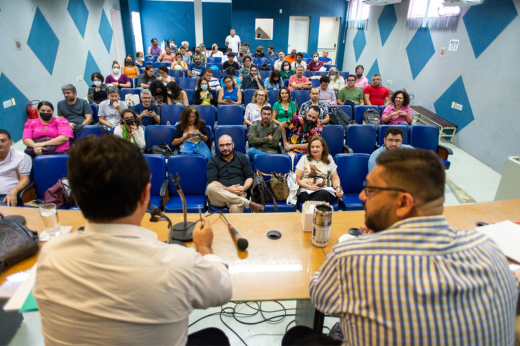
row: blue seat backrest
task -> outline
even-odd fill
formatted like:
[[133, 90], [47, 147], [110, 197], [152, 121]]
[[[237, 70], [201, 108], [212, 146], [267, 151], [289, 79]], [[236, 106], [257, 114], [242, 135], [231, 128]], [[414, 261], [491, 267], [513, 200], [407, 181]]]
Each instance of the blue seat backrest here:
[[258, 68], [263, 64], [269, 64], [269, 59], [267, 58], [254, 58], [253, 62]]
[[316, 76], [326, 75], [329, 73], [326, 71], [317, 71], [313, 74]]
[[409, 131], [410, 139], [410, 145], [416, 148], [420, 148], [428, 150], [432, 150], [437, 154], [439, 139], [439, 128], [434, 125], [414, 125], [410, 127]]
[[269, 90], [268, 93], [268, 101], [270, 104], [272, 108], [274, 104], [274, 103], [278, 102], [278, 100], [279, 90]]
[[349, 105], [339, 105], [335, 106], [329, 106], [328, 109], [330, 114], [334, 109], [335, 108], [339, 108], [343, 110], [351, 119], [353, 119], [352, 114], [352, 107]]
[[90, 104], [90, 106], [93, 112], [93, 123], [95, 123], [99, 122], [98, 115], [99, 110], [99, 106], [96, 104]]
[[219, 114], [218, 123], [220, 125], [243, 125], [244, 120], [243, 119], [244, 115], [243, 111], [243, 107], [240, 105], [218, 105], [218, 116]]
[[269, 62], [273, 67], [274, 65], [274, 63], [278, 60], [280, 59], [276, 58], [269, 58]]
[[215, 78], [220, 81], [222, 77], [222, 72], [219, 70], [214, 70], [213, 73], [213, 78]]
[[153, 196], [160, 196], [160, 190], [164, 181], [166, 178], [166, 165], [164, 156], [161, 155], [145, 154], [145, 158], [150, 166], [150, 172], [152, 176], [151, 181], [152, 186], [151, 187], [150, 194]]
[[313, 79], [312, 81], [311, 79], [312, 87], [315, 88], [320, 87], [320, 80], [318, 79]]
[[210, 126], [213, 130], [215, 123], [216, 119], [215, 108], [213, 105], [199, 105], [195, 106], [198, 110], [201, 118], [205, 121], [207, 126]]
[[347, 133], [346, 137], [347, 145], [352, 149], [354, 153], [360, 153], [371, 154], [375, 150], [376, 136], [376, 130], [374, 125], [361, 125], [355, 124], [347, 126]]
[[[208, 64], [213, 63], [222, 63], [222, 58], [220, 57], [208, 57], [207, 60]], [[227, 55], [226, 58], [227, 60]]]
[[150, 56], [145, 56], [144, 60], [146, 63], [150, 61], [153, 62], [157, 61], [158, 57], [159, 56], [155, 56], [149, 57]]
[[379, 110], [378, 106], [370, 105], [358, 105], [360, 106], [355, 106], [354, 113], [355, 111], [355, 122], [358, 124], [362, 124], [363, 122], [363, 114], [366, 110], [371, 109], [375, 109], [378, 113], [379, 111]]
[[[291, 157], [287, 154], [276, 154], [274, 155], [258, 155], [254, 156], [253, 161], [253, 170], [259, 169], [262, 173], [269, 174], [273, 172], [284, 174], [289, 173], [292, 169], [292, 164]], [[264, 181], [269, 182], [270, 180], [270, 176], [264, 176]]]
[[294, 159], [294, 172], [296, 169], [296, 165], [297, 167], [298, 163], [303, 156], [308, 154], [297, 154]]
[[185, 107], [184, 105], [175, 105], [163, 104], [161, 107], [161, 125], [167, 125], [168, 120], [169, 121], [171, 125], [174, 125], [178, 122]]
[[168, 72], [168, 75], [175, 78], [176, 81], [178, 82], [179, 79], [184, 77], [184, 72], [181, 70], [170, 69]]
[[291, 92], [291, 94], [292, 100], [296, 102], [298, 106], [298, 108], [301, 107], [302, 104], [307, 101], [310, 100], [310, 90], [295, 90]]
[[384, 106], [379, 106], [379, 111], [380, 115], [382, 115], [387, 106], [386, 105]]
[[314, 76], [314, 72], [312, 71], [304, 71], [303, 74], [303, 76], [308, 77], [306, 78], [312, 77]]
[[194, 89], [183, 89], [186, 93], [188, 100], [189, 105], [193, 105], [194, 101]]
[[[225, 70], [223, 70], [222, 73], [222, 78], [226, 76], [227, 75], [227, 71]], [[235, 76], [238, 77], [239, 77], [240, 74], [238, 70], [235, 71]]]
[[324, 65], [324, 66], [328, 72], [332, 67], [336, 67], [337, 69], [337, 65]]
[[178, 172], [180, 179], [179, 183], [185, 196], [194, 195], [204, 195], [206, 190], [207, 170], [207, 166], [208, 160], [202, 155], [189, 155], [173, 155], [169, 157], [167, 166], [169, 183], [169, 189], [170, 195], [178, 196], [174, 183], [169, 176], [172, 175], [175, 179]]
[[35, 158], [33, 162], [33, 170], [36, 193], [38, 198], [43, 198], [45, 191], [57, 183], [58, 179], [62, 178], [63, 176], [67, 176], [67, 167], [68, 155], [42, 155]]
[[218, 62], [220, 63], [208, 63], [206, 66], [207, 68], [211, 68], [213, 66], [218, 67], [216, 68], [220, 71], [222, 71], [222, 63]]
[[183, 90], [188, 89], [195, 89], [198, 79], [196, 78], [180, 78], [176, 81]]
[[145, 132], [146, 148], [148, 149], [156, 145], [161, 143], [165, 143], [169, 145], [172, 149], [175, 148], [171, 146], [171, 144], [175, 131], [175, 126], [157, 125], [149, 126], [145, 127]]
[[242, 91], [242, 96], [243, 104], [247, 106], [248, 104], [252, 102], [252, 99], [254, 95], [257, 90], [251, 89], [247, 89]]
[[131, 94], [140, 95], [140, 93], [143, 88], [139, 87], [137, 88], [122, 88], [120, 91], [120, 98], [123, 102], [125, 99], [126, 94]]
[[89, 135], [95, 135], [99, 137], [102, 137], [103, 135], [96, 125], [84, 125], [74, 138], [76, 141], [84, 138]]
[[260, 76], [262, 80], [262, 83], [266, 79], [270, 77], [271, 71], [260, 71]]
[[323, 127], [323, 131], [322, 136], [325, 140], [328, 146], [329, 154], [333, 156], [339, 153], [343, 153], [344, 137], [344, 128], [340, 125], [327, 125]]
[[311, 58], [303, 58], [302, 60], [307, 63], [307, 65], [312, 61], [314, 60]]
[[347, 79], [348, 75], [349, 77], [349, 72], [345, 71], [340, 71], [339, 73], [342, 78], [343, 76], [344, 81], [345, 79], [345, 85], [347, 81]]
[[219, 153], [218, 140], [223, 135], [228, 135], [232, 137], [234, 144], [234, 150], [245, 154], [245, 146], [246, 142], [245, 131], [245, 127], [242, 125], [219, 125], [215, 127], [215, 154]]
[[404, 125], [379, 125], [378, 130], [378, 145], [382, 146], [384, 143], [384, 138], [387, 131], [390, 127], [397, 127], [402, 129], [403, 131], [403, 139], [402, 144], [409, 144], [409, 139], [408, 132], [409, 132], [408, 128]]
[[154, 61], [154, 68], [160, 68], [158, 67], [163, 66], [170, 67], [171, 65], [171, 63], [169, 62], [160, 62], [156, 61], [155, 63]]
[[366, 154], [339, 154], [335, 156], [335, 161], [342, 188], [345, 193], [360, 193], [363, 188], [363, 183], [366, 179], [368, 172], [368, 162], [370, 155]]

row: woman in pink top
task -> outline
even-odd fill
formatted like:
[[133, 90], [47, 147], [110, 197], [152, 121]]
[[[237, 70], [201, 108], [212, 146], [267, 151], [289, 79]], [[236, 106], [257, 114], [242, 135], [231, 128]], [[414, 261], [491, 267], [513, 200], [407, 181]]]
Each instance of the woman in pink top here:
[[159, 62], [168, 62], [171, 64], [175, 59], [175, 54], [171, 53], [171, 48], [168, 46], [166, 46], [165, 49], [165, 53], [161, 53], [157, 60]]
[[[50, 102], [45, 101], [41, 101], [37, 108], [39, 112], [40, 118], [36, 119], [31, 119], [26, 122], [23, 134], [23, 143], [28, 147], [32, 147], [37, 155], [42, 155], [42, 148], [49, 145], [58, 145], [55, 153], [65, 153], [69, 148], [69, 139], [74, 137], [72, 130], [66, 118], [61, 118], [53, 117], [54, 107]], [[35, 143], [34, 140], [43, 137], [49, 137], [48, 141]]]
[[363, 76], [364, 68], [362, 65], [358, 65], [355, 70], [356, 81], [355, 86], [356, 87], [360, 88], [363, 90], [369, 83], [369, 82], [367, 78]]
[[325, 66], [324, 65], [323, 61], [319, 61], [319, 54], [315, 52], [314, 54], [313, 52], [313, 61], [309, 62], [308, 66], [307, 67], [308, 71], [317, 72], [315, 71], [320, 71], [321, 68]]
[[408, 93], [405, 91], [398, 90], [391, 97], [392, 104], [386, 107], [381, 117], [382, 124], [395, 125], [402, 124], [407, 126], [412, 124], [413, 119], [411, 109], [409, 106], [410, 99]]

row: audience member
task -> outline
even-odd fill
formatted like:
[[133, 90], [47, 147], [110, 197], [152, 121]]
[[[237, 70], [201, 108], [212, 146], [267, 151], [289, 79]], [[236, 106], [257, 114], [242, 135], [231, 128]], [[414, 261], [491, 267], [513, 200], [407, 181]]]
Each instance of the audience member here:
[[328, 152], [327, 142], [321, 137], [312, 137], [307, 144], [307, 154], [301, 158], [295, 168], [295, 172], [297, 177], [296, 183], [300, 186], [299, 190], [298, 203], [304, 204], [307, 201], [316, 201], [333, 202], [343, 195], [340, 179], [337, 173], [337, 167], [332, 156]]
[[200, 56], [196, 55], [195, 57], [194, 55], [194, 62], [189, 65], [188, 72], [188, 76], [191, 78], [199, 78], [203, 76], [205, 68], [206, 68], [204, 64], [202, 64]]
[[[26, 154], [20, 151], [10, 148], [13, 144], [10, 133], [4, 129], [0, 129], [0, 206], [16, 206], [18, 203], [17, 194], [22, 190], [29, 185], [32, 166], [31, 158]], [[65, 124], [69, 132], [71, 130], [67, 123]]]
[[121, 88], [129, 88], [131, 87], [131, 83], [129, 79], [126, 75], [122, 74], [121, 73], [120, 65], [119, 65], [117, 61], [113, 61], [112, 70], [113, 71], [112, 75], [107, 76], [105, 80], [105, 84], [108, 86], [113, 86], [118, 88], [118, 92]]
[[[231, 66], [226, 69], [226, 74], [229, 76], [233, 77], [235, 85], [235, 86], [239, 87], [241, 86], [241, 82], [239, 78], [239, 77], [236, 76], [236, 69], [235, 71], [234, 67]], [[224, 87], [224, 79], [222, 79], [221, 82], [221, 87]]]
[[234, 56], [234, 61], [236, 62], [238, 61], [236, 55], [238, 53], [233, 53], [232, 50], [232, 49], [228, 47], [227, 49], [226, 47], [226, 51], [225, 55], [227, 56], [230, 52], [231, 54], [232, 52]]
[[175, 40], [170, 40], [169, 46], [171, 50], [172, 53], [176, 54], [178, 52], [178, 48], [176, 44], [175, 45]]
[[328, 54], [329, 54], [328, 50], [324, 50], [322, 53], [323, 57], [319, 57], [319, 60], [323, 62], [325, 66], [326, 65], [331, 65], [332, 63], [332, 59], [328, 58]]
[[142, 126], [148, 126], [158, 124], [160, 124], [161, 120], [159, 113], [159, 109], [156, 105], [151, 103], [152, 99], [151, 93], [149, 89], [143, 89], [140, 93], [141, 103], [136, 105], [132, 106], [132, 110], [136, 113], [139, 120]]
[[[309, 100], [301, 104], [299, 111], [299, 114], [305, 116], [309, 111], [315, 107], [319, 108], [320, 112], [319, 115], [319, 119], [322, 124], [326, 124], [329, 122], [328, 107], [326, 103], [320, 101], [320, 92], [324, 90], [321, 88], [311, 88], [310, 93], [310, 100]], [[327, 76], [322, 76], [325, 77]]]
[[245, 77], [249, 77], [250, 71], [252, 64], [252, 58], [249, 56], [245, 56], [243, 59], [243, 66], [239, 71], [239, 78], [242, 82], [243, 81]]
[[[212, 105], [216, 107], [218, 106], [218, 98], [215, 90], [210, 86], [206, 78], [200, 78], [197, 83], [196, 89], [194, 95], [194, 105]], [[220, 89], [220, 86], [217, 87]]]
[[[273, 65], [274, 69], [279, 71], [282, 70], [282, 65], [285, 60], [285, 54], [283, 50], [279, 50], [281, 51], [278, 51], [278, 59]], [[289, 64], [290, 66], [290, 63]]]
[[330, 79], [328, 76], [324, 75], [320, 77], [320, 92], [319, 101], [327, 105], [328, 106], [333, 105], [337, 105], [336, 93], [333, 89], [329, 88]]
[[115, 127], [114, 132], [114, 136], [120, 137], [137, 145], [143, 152], [146, 146], [143, 128], [136, 113], [132, 109], [127, 109], [121, 112], [121, 121], [120, 125]]
[[65, 100], [59, 101], [57, 105], [58, 117], [66, 119], [76, 135], [83, 126], [92, 123], [93, 117], [93, 112], [87, 100], [77, 98], [77, 91], [73, 84], [65, 84], [62, 88], [62, 90]]
[[277, 56], [275, 54], [274, 50], [274, 46], [272, 45], [268, 45], [268, 52], [266, 56], [266, 58], [276, 58]]
[[184, 60], [183, 61], [183, 57], [182, 53], [178, 52], [175, 55], [175, 59], [171, 64], [170, 68], [176, 70], [180, 70], [185, 71], [187, 70], [188, 66]]
[[252, 162], [255, 155], [278, 154], [278, 146], [280, 138], [280, 127], [271, 121], [272, 115], [272, 110], [268, 105], [261, 108], [261, 121], [256, 122], [250, 127], [248, 135], [249, 146], [248, 154]]
[[261, 120], [261, 109], [267, 105], [270, 109], [270, 104], [268, 103], [267, 96], [267, 91], [263, 90], [259, 90], [253, 95], [252, 102], [248, 104], [245, 111], [244, 120], [248, 127]]
[[355, 85], [356, 87], [361, 88], [362, 91], [369, 83], [367, 78], [363, 76], [364, 68], [362, 65], [358, 65], [355, 69], [356, 82]]
[[[299, 153], [307, 153], [307, 143], [314, 137], [322, 135], [323, 125], [319, 123], [320, 108], [316, 106], [312, 106], [308, 111], [306, 115], [301, 115], [288, 120], [285, 122], [279, 124], [285, 151], [294, 158], [295, 155]], [[290, 139], [287, 141], [285, 128], [288, 128], [290, 132]]]
[[179, 51], [182, 55], [183, 60], [187, 67], [188, 66], [191, 64], [191, 52], [187, 51], [185, 47], [183, 46], [182, 45], [179, 49]]
[[241, 88], [242, 90], [251, 89], [258, 89], [263, 90], [263, 87], [261, 78], [258, 74], [258, 69], [255, 65], [251, 65], [250, 71], [249, 75], [243, 78]]
[[148, 55], [149, 57], [156, 56], [160, 56], [160, 55], [162, 52], [162, 50], [160, 46], [159, 48], [158, 41], [155, 37], [151, 41], [152, 45], [149, 46], [147, 52], [148, 50]]
[[249, 56], [252, 56], [250, 50], [249, 44], [246, 41], [246, 44], [245, 42], [243, 46], [246, 50], [246, 54]]
[[264, 88], [267, 90], [279, 90], [283, 85], [283, 81], [282, 81], [280, 72], [277, 70], [273, 70], [268, 78], [265, 79], [264, 84]]
[[238, 64], [241, 66], [245, 65], [244, 64], [244, 58], [246, 57], [250, 57], [251, 59], [251, 56], [247, 54], [247, 48], [245, 47], [241, 47], [238, 54], [237, 59]]
[[196, 59], [197, 57], [200, 58], [201, 64], [205, 65], [207, 63], [207, 59], [205, 54], [200, 48], [196, 48], [195, 50], [195, 54], [192, 55], [192, 62], [196, 62]]
[[414, 149], [413, 147], [402, 143], [403, 139], [403, 130], [398, 127], [391, 127], [387, 129], [385, 134], [383, 146], [373, 152], [370, 157], [368, 163], [368, 171], [370, 172], [376, 165], [376, 160], [379, 155], [383, 152], [387, 150], [400, 149], [400, 148], [407, 149]]
[[209, 161], [207, 167], [207, 194], [212, 205], [218, 207], [227, 207], [230, 213], [243, 213], [244, 206], [248, 207], [254, 212], [265, 212], [265, 208], [261, 205], [248, 200], [246, 197], [248, 191], [252, 185], [254, 175], [252, 169], [248, 156], [234, 150], [234, 144], [232, 138], [227, 135], [223, 135], [218, 140], [218, 147], [220, 152], [212, 157]]
[[217, 78], [213, 77], [213, 70], [210, 68], [206, 68], [204, 72], [204, 77], [200, 79], [204, 79], [207, 81], [210, 88], [216, 90], [217, 92], [220, 88], [219, 80]]
[[208, 55], [207, 50], [204, 44], [202, 44], [198, 47], [200, 48], [200, 53], [202, 61], [202, 63], [207, 64], [207, 59]]
[[242, 99], [242, 95], [240, 89], [236, 85], [233, 76], [229, 75], [226, 75], [223, 80], [224, 84], [224, 87], [220, 89], [219, 94], [218, 103], [228, 105], [241, 105]]
[[210, 140], [210, 134], [203, 119], [201, 119], [198, 109], [194, 106], [186, 106], [184, 109], [180, 117], [180, 121], [177, 125], [175, 133], [172, 139], [172, 146], [180, 146], [180, 153], [185, 154], [199, 154], [205, 156], [208, 160], [211, 159], [211, 153], [210, 149], [211, 145]]
[[363, 91], [359, 88], [355, 86], [356, 77], [353, 75], [349, 75], [347, 78], [347, 86], [341, 89], [338, 94], [337, 99], [339, 105], [365, 105], [363, 95]]
[[171, 104], [171, 98], [168, 97], [167, 86], [164, 85], [162, 81], [158, 80], [154, 80], [150, 85], [149, 89], [152, 95], [152, 100], [151, 102], [156, 105], [160, 108], [163, 104]]
[[239, 70], [239, 64], [234, 60], [236, 59], [234, 53], [230, 52], [226, 54], [228, 55], [227, 56], [228, 60], [224, 62], [222, 66], [223, 68], [223, 70], [227, 70], [228, 67], [232, 67], [236, 69], [234, 70]]
[[[45, 101], [41, 101], [38, 105], [39, 118], [35, 119], [29, 119], [25, 124], [23, 134], [23, 143], [29, 148], [33, 148], [35, 156], [44, 154], [43, 149], [48, 146], [57, 146], [55, 154], [65, 154], [69, 149], [69, 139], [74, 138], [73, 132], [66, 119], [62, 118], [57, 118], [53, 116], [54, 108], [50, 102]], [[44, 141], [39, 141], [43, 139], [48, 139]]]
[[230, 30], [230, 35], [227, 36], [225, 40], [225, 45], [232, 49], [232, 52], [237, 53], [238, 53], [241, 46], [241, 41], [239, 36], [235, 34], [235, 30], [233, 29]]
[[92, 73], [91, 80], [93, 81], [93, 85], [89, 87], [88, 94], [88, 102], [91, 104], [98, 104], [103, 101], [107, 99], [106, 90], [107, 86], [103, 83], [104, 77], [98, 72]]
[[121, 116], [122, 112], [128, 108], [125, 102], [121, 101], [119, 96], [119, 92], [116, 87], [108, 87], [107, 90], [108, 99], [100, 103], [98, 115], [100, 123], [108, 128], [115, 127], [119, 125], [121, 121]]
[[295, 90], [299, 90], [310, 89], [312, 86], [312, 84], [307, 77], [303, 76], [304, 68], [305, 67], [299, 66], [296, 69], [296, 75], [293, 75], [289, 80], [289, 88], [291, 91]]
[[229, 344], [224, 333], [214, 328], [204, 330], [188, 335], [189, 314], [195, 309], [203, 309], [228, 303], [232, 294], [232, 284], [225, 263], [211, 251], [213, 235], [210, 224], [204, 217], [193, 229], [193, 248], [170, 245], [158, 240], [155, 232], [140, 227], [150, 201], [150, 170], [146, 159], [135, 145], [114, 136], [85, 138], [72, 149], [68, 162], [68, 178], [76, 200], [86, 220], [84, 232], [77, 232], [60, 236], [47, 243], [40, 252], [38, 260], [38, 273], [33, 290], [42, 320], [42, 329], [46, 344], [165, 345], [200, 345]]
[[339, 73], [337, 68], [335, 67], [331, 67], [328, 73], [328, 77], [330, 78], [329, 88], [334, 90], [336, 93], [344, 87], [345, 87], [345, 81], [341, 75]]
[[141, 87], [145, 89], [148, 89], [151, 83], [157, 79], [157, 78], [154, 74], [154, 69], [152, 65], [147, 65], [144, 70], [144, 73], [139, 75], [137, 84]]
[[289, 79], [297, 73], [291, 68], [291, 66], [290, 62], [285, 60], [282, 64], [282, 67], [280, 71], [281, 75], [283, 81], [287, 80], [291, 80]]
[[290, 61], [288, 62], [292, 64], [294, 61], [295, 63], [296, 57], [296, 53], [297, 53], [295, 49], [293, 49], [290, 54], [285, 57], [285, 60]]
[[303, 54], [300, 52], [299, 51], [296, 55], [296, 57], [295, 61], [291, 63], [291, 65], [292, 69], [296, 70], [299, 66], [303, 67], [304, 70], [307, 70], [307, 63], [301, 59], [303, 59]]
[[171, 64], [175, 59], [175, 53], [172, 53], [171, 48], [168, 46], [165, 47], [165, 52], [160, 54], [160, 55], [157, 60], [159, 62], [168, 62]]
[[264, 53], [264, 48], [263, 46], [259, 46], [256, 48], [256, 52], [251, 56], [254, 58], [264, 58], [266, 57]]
[[291, 93], [288, 87], [282, 86], [279, 92], [277, 102], [273, 106], [273, 111], [272, 120], [275, 124], [279, 125], [284, 122], [297, 116], [298, 106], [294, 101], [291, 101]]
[[140, 73], [138, 67], [135, 65], [133, 57], [131, 55], [127, 55], [125, 58], [125, 64], [124, 64], [122, 73], [125, 75], [129, 78], [137, 78]]
[[170, 82], [175, 82], [175, 78], [168, 75], [168, 68], [165, 66], [160, 66], [158, 69], [158, 70], [160, 77], [160, 78], [156, 79], [160, 81], [165, 85], [166, 85]]
[[365, 87], [363, 91], [364, 97], [364, 101], [365, 105], [374, 105], [381, 106], [390, 104], [389, 92], [387, 88], [381, 85], [380, 86], [381, 80], [381, 76], [378, 74], [374, 74], [372, 78], [372, 84]]
[[308, 70], [313, 72], [320, 71], [320, 69], [324, 68], [324, 64], [322, 60], [321, 62], [319, 59], [319, 54], [315, 52], [314, 54], [313, 52], [313, 61], [309, 62], [308, 66], [307, 67]]
[[405, 91], [399, 90], [392, 95], [391, 100], [392, 104], [388, 105], [385, 109], [381, 117], [381, 121], [383, 124], [394, 125], [400, 124], [408, 126], [412, 124], [413, 118], [412, 111], [409, 105], [410, 99], [408, 93]]
[[167, 101], [165, 101], [169, 104], [177, 104], [187, 106], [189, 105], [190, 101], [188, 98], [187, 94], [178, 84], [174, 82], [173, 82], [168, 83], [166, 87]]
[[135, 63], [138, 68], [144, 68], [144, 56], [142, 52], [138, 51], [136, 54], [136, 59]]
[[193, 54], [190, 49], [189, 47], [189, 43], [188, 41], [184, 41], [180, 44], [182, 44], [182, 47], [184, 47], [186, 54], [190, 56], [190, 59]]
[[210, 57], [218, 57], [223, 58], [224, 54], [218, 49], [218, 45], [214, 43], [212, 46], [212, 51], [211, 49]]

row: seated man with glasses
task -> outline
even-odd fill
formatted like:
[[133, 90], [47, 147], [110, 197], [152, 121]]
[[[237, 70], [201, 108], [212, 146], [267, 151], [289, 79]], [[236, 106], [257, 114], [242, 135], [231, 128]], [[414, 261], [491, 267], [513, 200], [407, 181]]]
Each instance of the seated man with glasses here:
[[230, 213], [242, 213], [244, 206], [248, 207], [254, 212], [264, 212], [265, 208], [260, 204], [254, 203], [246, 198], [248, 189], [252, 186], [254, 175], [247, 155], [233, 150], [234, 146], [232, 138], [227, 135], [223, 135], [218, 140], [218, 147], [220, 152], [212, 157], [209, 161], [207, 167], [207, 194], [212, 205], [218, 207], [227, 207]]
[[333, 339], [305, 326], [297, 326], [289, 330], [282, 341], [282, 345], [381, 345], [441, 344], [460, 345], [513, 345], [515, 311], [518, 294], [517, 282], [505, 256], [494, 242], [485, 233], [457, 229], [449, 225], [443, 215], [443, 207], [445, 192], [445, 167], [434, 152], [422, 149], [402, 150], [384, 151], [377, 159], [377, 166], [367, 175], [365, 187], [359, 195], [365, 211], [365, 234], [332, 247], [323, 265], [313, 276], [310, 283], [310, 295], [312, 303], [322, 313], [340, 317], [340, 324], [343, 335], [342, 340]]
[[368, 166], [368, 172], [372, 171], [376, 164], [376, 160], [379, 155], [386, 150], [390, 150], [402, 148], [407, 149], [413, 149], [411, 145], [402, 144], [403, 138], [403, 129], [396, 127], [389, 127], [385, 134], [383, 146], [376, 150], [372, 153], [369, 159]]
[[157, 105], [151, 103], [152, 97], [150, 90], [146, 89], [142, 89], [140, 93], [141, 103], [136, 105], [132, 106], [132, 110], [137, 113], [139, 119], [143, 127], [144, 126], [149, 126], [151, 125], [160, 124], [161, 120], [159, 113], [159, 109]]

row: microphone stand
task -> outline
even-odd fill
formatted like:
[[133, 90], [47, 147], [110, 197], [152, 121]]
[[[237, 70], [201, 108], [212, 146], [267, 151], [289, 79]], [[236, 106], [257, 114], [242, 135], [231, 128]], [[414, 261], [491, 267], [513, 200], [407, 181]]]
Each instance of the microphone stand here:
[[183, 193], [182, 189], [179, 183], [180, 178], [177, 172], [175, 176], [177, 177], [173, 178], [172, 174], [169, 175], [174, 183], [175, 188], [181, 199], [183, 208], [183, 212], [184, 222], [178, 223], [173, 226], [172, 233], [172, 238], [186, 242], [192, 240], [192, 233], [195, 222], [187, 222], [187, 209], [185, 197]]
[[148, 212], [151, 214], [150, 222], [168, 221], [168, 226], [169, 232], [168, 237], [167, 244], [171, 244], [172, 239], [172, 235], [173, 229], [171, 220], [158, 208], [154, 206], [152, 210]]

